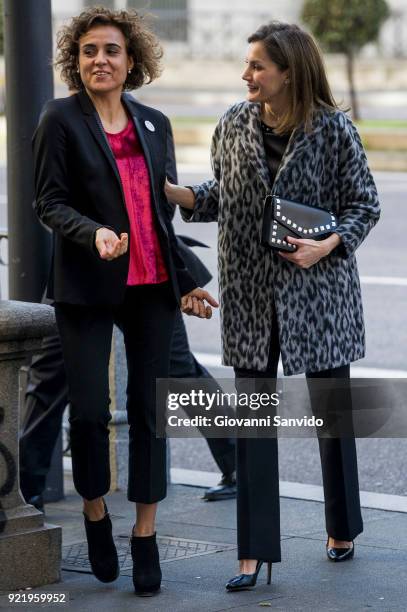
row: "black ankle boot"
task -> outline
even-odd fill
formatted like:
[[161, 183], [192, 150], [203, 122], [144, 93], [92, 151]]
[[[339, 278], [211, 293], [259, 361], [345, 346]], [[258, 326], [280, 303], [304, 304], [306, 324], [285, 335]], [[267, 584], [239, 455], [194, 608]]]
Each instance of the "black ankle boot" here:
[[95, 576], [102, 582], [113, 582], [119, 575], [120, 571], [117, 552], [112, 535], [112, 524], [105, 504], [105, 516], [101, 519], [97, 521], [90, 521], [84, 512], [84, 522], [88, 545], [88, 554], [90, 565]]
[[140, 596], [151, 596], [158, 592], [160, 589], [162, 575], [159, 560], [159, 556], [158, 547], [156, 541], [156, 533], [150, 536], [136, 536], [132, 535], [131, 540], [131, 553], [133, 561], [133, 583], [136, 594]]

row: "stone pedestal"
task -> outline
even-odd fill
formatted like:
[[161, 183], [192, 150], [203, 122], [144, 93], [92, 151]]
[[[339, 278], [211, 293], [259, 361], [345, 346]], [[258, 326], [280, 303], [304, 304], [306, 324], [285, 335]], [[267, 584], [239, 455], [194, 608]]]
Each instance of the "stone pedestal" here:
[[33, 353], [40, 351], [42, 338], [55, 332], [54, 312], [50, 306], [19, 302], [0, 301], [0, 569], [0, 590], [12, 590], [49, 584], [60, 580], [61, 543], [61, 528], [44, 523], [44, 515], [31, 506], [26, 504], [20, 492], [18, 466], [19, 386], [19, 373], [21, 366], [26, 363]]

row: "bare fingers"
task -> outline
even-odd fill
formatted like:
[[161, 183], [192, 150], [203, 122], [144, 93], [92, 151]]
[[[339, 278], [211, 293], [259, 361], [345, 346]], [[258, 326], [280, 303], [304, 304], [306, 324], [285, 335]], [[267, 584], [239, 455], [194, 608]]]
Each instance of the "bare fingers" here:
[[181, 309], [183, 313], [192, 316], [196, 316], [200, 318], [204, 318], [209, 319], [212, 317], [212, 308], [208, 304], [206, 307], [204, 301], [194, 296], [188, 296], [182, 298], [181, 303]]

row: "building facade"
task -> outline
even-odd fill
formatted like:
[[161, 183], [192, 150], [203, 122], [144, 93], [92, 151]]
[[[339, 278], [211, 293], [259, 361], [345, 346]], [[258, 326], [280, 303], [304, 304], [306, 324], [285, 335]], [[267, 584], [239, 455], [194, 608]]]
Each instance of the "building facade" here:
[[[303, 0], [232, 0], [156, 0], [98, 0], [94, 2], [112, 8], [132, 8], [154, 14], [153, 26], [165, 44], [166, 52], [169, 56], [208, 59], [239, 59], [242, 53], [242, 42], [261, 23], [274, 19], [291, 22], [298, 22]], [[387, 58], [396, 57], [407, 57], [407, 0], [387, 0], [392, 14], [382, 28], [378, 44], [368, 45], [363, 52], [366, 57], [382, 56]], [[58, 27], [65, 20], [93, 3], [86, 0], [69, 0], [69, 9], [66, 0], [52, 0], [54, 26]]]

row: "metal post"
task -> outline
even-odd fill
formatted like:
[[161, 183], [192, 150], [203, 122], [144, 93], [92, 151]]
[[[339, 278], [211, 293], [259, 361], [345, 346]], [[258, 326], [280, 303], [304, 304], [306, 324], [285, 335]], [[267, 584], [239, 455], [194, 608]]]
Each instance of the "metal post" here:
[[39, 302], [46, 284], [49, 266], [51, 245], [51, 236], [40, 224], [32, 208], [34, 196], [31, 138], [37, 124], [40, 112], [45, 101], [53, 97], [51, 0], [27, 0], [23, 2], [12, 0], [5, 0], [4, 5], [6, 84], [8, 214], [9, 244], [9, 291], [10, 299], [35, 302]]

